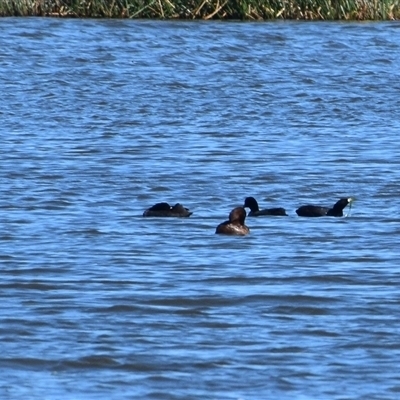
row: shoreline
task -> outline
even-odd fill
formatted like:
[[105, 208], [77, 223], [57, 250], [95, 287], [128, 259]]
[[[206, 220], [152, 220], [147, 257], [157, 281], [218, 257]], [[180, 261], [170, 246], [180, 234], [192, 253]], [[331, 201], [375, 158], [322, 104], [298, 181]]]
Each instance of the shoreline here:
[[254, 21], [286, 20], [357, 21], [387, 21], [400, 19], [400, 0], [315, 0], [311, 1], [303, 0], [250, 0], [246, 2], [239, 0], [195, 0], [150, 0], [146, 1], [140, 0], [50, 0], [0, 0], [0, 17], [34, 17], [32, 16], [55, 18], [103, 18], [126, 19], [195, 20], [231, 20]]

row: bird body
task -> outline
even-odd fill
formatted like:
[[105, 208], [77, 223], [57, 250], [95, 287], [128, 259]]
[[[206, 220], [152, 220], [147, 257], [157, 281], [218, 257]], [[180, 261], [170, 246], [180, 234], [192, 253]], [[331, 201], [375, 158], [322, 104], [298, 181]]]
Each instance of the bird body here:
[[175, 204], [174, 206], [170, 206], [167, 202], [162, 202], [156, 204], [144, 211], [143, 216], [146, 217], [188, 217], [193, 214], [190, 210], [184, 207], [179, 203]]
[[246, 212], [243, 207], [236, 207], [230, 212], [229, 216], [229, 220], [226, 221], [218, 225], [216, 229], [216, 234], [237, 235], [242, 235], [240, 236], [246, 235], [250, 232], [249, 228], [245, 224]]
[[343, 217], [343, 209], [354, 200], [351, 198], [342, 198], [336, 202], [334, 206], [330, 208], [326, 207], [311, 205], [304, 205], [300, 207], [296, 210], [297, 215], [303, 217], [320, 217], [324, 216]]
[[243, 207], [246, 208], [250, 208], [250, 212], [249, 212], [248, 216], [268, 216], [266, 215], [273, 216], [287, 216], [286, 211], [285, 209], [280, 207], [278, 208], [271, 208], [267, 209], [259, 210], [259, 206], [257, 200], [253, 197], [246, 197], [245, 202]]

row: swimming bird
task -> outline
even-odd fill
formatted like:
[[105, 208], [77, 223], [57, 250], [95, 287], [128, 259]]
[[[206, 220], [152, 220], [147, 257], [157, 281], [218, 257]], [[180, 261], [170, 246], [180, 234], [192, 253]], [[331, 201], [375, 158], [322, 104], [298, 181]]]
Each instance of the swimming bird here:
[[243, 207], [236, 207], [230, 212], [229, 216], [229, 220], [222, 223], [217, 226], [215, 234], [238, 235], [246, 235], [250, 232], [249, 228], [245, 224], [246, 212]]
[[285, 209], [280, 207], [278, 208], [271, 208], [267, 209], [259, 210], [259, 206], [257, 200], [253, 197], [246, 197], [245, 202], [243, 208], [250, 208], [251, 212], [247, 215], [250, 216], [262, 216], [266, 215], [279, 216], [287, 216]]
[[143, 216], [146, 217], [188, 217], [193, 214], [190, 210], [184, 207], [179, 203], [175, 204], [174, 206], [170, 206], [167, 202], [162, 202], [156, 204], [149, 208], [144, 211]]
[[354, 200], [351, 198], [342, 198], [336, 202], [332, 208], [312, 205], [304, 205], [300, 207], [296, 210], [297, 215], [303, 217], [319, 217], [324, 216], [343, 217], [343, 209]]

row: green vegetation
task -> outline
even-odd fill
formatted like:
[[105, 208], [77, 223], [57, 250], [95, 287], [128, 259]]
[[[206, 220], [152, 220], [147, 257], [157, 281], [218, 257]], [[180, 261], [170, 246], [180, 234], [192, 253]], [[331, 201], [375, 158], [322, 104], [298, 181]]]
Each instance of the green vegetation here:
[[114, 18], [182, 19], [226, 19], [249, 20], [285, 19], [318, 20], [392, 20], [400, 18], [400, 0], [0, 0], [0, 16], [32, 16]]

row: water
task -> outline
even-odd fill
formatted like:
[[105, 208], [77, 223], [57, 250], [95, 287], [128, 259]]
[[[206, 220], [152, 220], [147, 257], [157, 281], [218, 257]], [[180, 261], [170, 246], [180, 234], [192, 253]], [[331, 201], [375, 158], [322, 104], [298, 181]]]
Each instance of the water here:
[[[249, 23], [75, 20], [12, 18], [0, 20], [1, 144], [0, 197], [1, 322], [0, 397], [34, 399], [135, 399], [397, 399], [400, 389], [397, 363], [400, 355], [399, 235], [400, 127], [400, 27], [399, 23]], [[222, 237], [214, 234], [216, 226], [247, 196], [255, 196], [262, 207], [285, 206], [289, 217], [246, 218], [252, 233], [246, 237]], [[300, 219], [293, 210], [305, 203], [331, 205], [341, 196], [357, 198], [347, 218]], [[195, 212], [190, 219], [144, 219], [143, 210], [159, 201], [180, 202]]]

